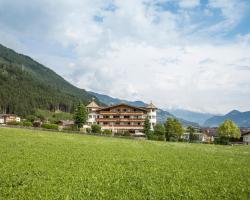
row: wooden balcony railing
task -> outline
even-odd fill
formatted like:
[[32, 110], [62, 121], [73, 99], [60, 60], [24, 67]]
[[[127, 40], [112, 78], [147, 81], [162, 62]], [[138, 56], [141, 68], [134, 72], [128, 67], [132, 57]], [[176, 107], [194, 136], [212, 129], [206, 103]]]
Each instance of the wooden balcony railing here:
[[138, 116], [142, 115], [145, 115], [145, 113], [141, 112], [111, 112], [105, 111], [101, 111], [97, 114], [104, 115], [140, 115]]
[[146, 120], [144, 119], [134, 119], [128, 118], [130, 119], [124, 118], [97, 118], [96, 121], [99, 122], [143, 122]]

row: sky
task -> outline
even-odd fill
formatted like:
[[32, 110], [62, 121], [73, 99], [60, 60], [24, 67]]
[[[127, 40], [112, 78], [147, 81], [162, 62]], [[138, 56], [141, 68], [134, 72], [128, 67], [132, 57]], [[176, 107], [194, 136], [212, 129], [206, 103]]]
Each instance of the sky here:
[[150, 101], [162, 108], [182, 108], [197, 111], [223, 114], [235, 109], [242, 111], [250, 110], [250, 0], [244, 0], [52, 0], [0, 0], [0, 43], [21, 53], [28, 55], [53, 70], [76, 86], [88, 90], [124, 99]]

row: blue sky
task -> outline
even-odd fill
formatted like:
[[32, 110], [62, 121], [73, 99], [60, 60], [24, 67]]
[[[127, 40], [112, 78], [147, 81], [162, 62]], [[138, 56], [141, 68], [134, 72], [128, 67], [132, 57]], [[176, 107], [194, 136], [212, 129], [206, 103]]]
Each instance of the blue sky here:
[[250, 110], [250, 1], [246, 0], [107, 0], [35, 0], [31, 1], [23, 0], [0, 0], [0, 43], [30, 56], [54, 70], [76, 86], [89, 90], [131, 100], [143, 100], [147, 102], [151, 100], [161, 108], [184, 108], [196, 111], [219, 113], [225, 113], [233, 109]]

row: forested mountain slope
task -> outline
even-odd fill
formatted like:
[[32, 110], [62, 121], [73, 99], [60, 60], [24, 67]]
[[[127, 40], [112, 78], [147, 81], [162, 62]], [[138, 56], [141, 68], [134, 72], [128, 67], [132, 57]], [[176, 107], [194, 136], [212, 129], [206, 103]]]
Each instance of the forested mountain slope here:
[[0, 45], [0, 113], [13, 113], [21, 115], [31, 114], [36, 109], [45, 109], [53, 111], [58, 110], [69, 112], [73, 110], [75, 104], [76, 104], [80, 101], [86, 104], [93, 96], [87, 92], [72, 85], [54, 72], [48, 68], [40, 64], [29, 57], [15, 52], [12, 50]]

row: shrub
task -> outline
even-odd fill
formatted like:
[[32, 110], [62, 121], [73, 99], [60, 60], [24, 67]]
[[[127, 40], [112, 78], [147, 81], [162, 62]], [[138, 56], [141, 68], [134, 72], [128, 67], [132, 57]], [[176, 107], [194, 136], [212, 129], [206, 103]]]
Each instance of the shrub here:
[[74, 124], [63, 128], [63, 130], [68, 131], [78, 131], [79, 130], [77, 126], [77, 125]]
[[32, 122], [28, 121], [24, 121], [23, 124], [23, 126], [30, 127], [33, 125]]
[[34, 115], [30, 115], [26, 116], [27, 121], [33, 122], [38, 119], [37, 118], [35, 115]]
[[91, 132], [91, 128], [86, 128], [86, 132], [90, 134]]
[[169, 141], [174, 142], [178, 142], [178, 138], [174, 136], [173, 136], [169, 138]]
[[165, 141], [165, 135], [156, 135], [155, 138], [155, 140], [160, 141]]
[[33, 122], [33, 127], [41, 127], [41, 122], [37, 121]]
[[112, 131], [110, 130], [105, 130], [104, 129], [103, 134], [108, 135], [112, 135]]
[[92, 133], [101, 133], [101, 126], [97, 125], [98, 124], [93, 124], [91, 127]]
[[130, 132], [126, 130], [125, 132], [124, 130], [122, 135], [125, 136], [131, 136], [131, 133]]
[[229, 138], [223, 137], [217, 137], [219, 138], [215, 138], [214, 143], [214, 144], [218, 144], [227, 145], [230, 143], [229, 140]]
[[40, 127], [47, 129], [58, 129], [58, 125], [56, 124], [42, 124], [42, 126]]
[[6, 123], [8, 124], [7, 125], [19, 126], [23, 124], [21, 122], [11, 121]]
[[150, 140], [156, 140], [156, 136], [155, 136], [153, 131], [150, 130], [147, 135], [147, 139]]

